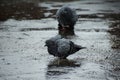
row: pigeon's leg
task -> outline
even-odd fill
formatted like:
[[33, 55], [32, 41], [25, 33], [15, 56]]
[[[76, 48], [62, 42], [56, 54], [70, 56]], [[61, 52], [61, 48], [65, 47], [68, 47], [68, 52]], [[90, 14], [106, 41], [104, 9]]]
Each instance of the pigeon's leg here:
[[60, 61], [59, 58], [57, 64], [60, 65]]
[[62, 36], [67, 36], [71, 35], [71, 36], [75, 35], [74, 31], [74, 27], [69, 25], [67, 26], [66, 27], [59, 24], [58, 25], [58, 33]]
[[60, 57], [59, 59], [67, 59], [66, 56], [62, 56], [64, 57]]

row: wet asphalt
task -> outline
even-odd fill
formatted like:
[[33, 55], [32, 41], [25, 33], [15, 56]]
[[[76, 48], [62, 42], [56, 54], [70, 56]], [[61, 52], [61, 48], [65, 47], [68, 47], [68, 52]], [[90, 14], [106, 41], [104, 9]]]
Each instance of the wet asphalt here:
[[[71, 1], [73, 0], [65, 1], [52, 1], [26, 0], [22, 1], [16, 0], [8, 1], [1, 0], [0, 5], [0, 80], [120, 80], [120, 4], [120, 0], [83, 0]], [[48, 54], [47, 49], [44, 45], [46, 40], [58, 34], [58, 23], [55, 17], [56, 12], [61, 6], [66, 4], [73, 8], [75, 8], [79, 18], [75, 26], [75, 36], [68, 36], [68, 39], [72, 41], [77, 44], [87, 47], [85, 50], [81, 50], [70, 56], [65, 60], [60, 60]]]

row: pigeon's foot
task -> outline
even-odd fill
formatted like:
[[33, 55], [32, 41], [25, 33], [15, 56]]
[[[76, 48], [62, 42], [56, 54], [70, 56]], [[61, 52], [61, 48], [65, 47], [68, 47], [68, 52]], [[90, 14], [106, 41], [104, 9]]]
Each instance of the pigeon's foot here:
[[60, 28], [61, 27], [58, 28], [59, 32], [58, 30], [59, 35], [64, 36], [75, 36], [75, 34], [74, 29], [69, 29], [69, 27], [62, 27]]

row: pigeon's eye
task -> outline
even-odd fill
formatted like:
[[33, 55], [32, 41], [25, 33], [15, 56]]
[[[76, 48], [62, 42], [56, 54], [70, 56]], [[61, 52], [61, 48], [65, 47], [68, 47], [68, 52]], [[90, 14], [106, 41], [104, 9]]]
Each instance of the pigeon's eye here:
[[59, 16], [56, 16], [56, 18], [59, 18]]

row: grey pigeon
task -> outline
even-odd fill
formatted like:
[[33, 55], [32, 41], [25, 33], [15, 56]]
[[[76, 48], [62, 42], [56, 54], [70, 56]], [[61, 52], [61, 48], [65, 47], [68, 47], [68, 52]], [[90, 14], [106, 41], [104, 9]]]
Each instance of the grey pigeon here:
[[73, 42], [63, 38], [54, 38], [56, 37], [52, 38], [48, 40], [45, 41], [47, 42], [45, 42], [48, 49], [49, 54], [54, 55], [52, 56], [58, 57], [64, 59], [70, 55], [73, 54], [81, 49], [82, 49], [86, 48], [79, 45], [74, 44]]
[[63, 6], [62, 8], [57, 11], [56, 16], [59, 23], [60, 24], [58, 24], [60, 28], [65, 28], [65, 27], [69, 29], [74, 29], [74, 24], [75, 26], [77, 19], [78, 21], [78, 17], [74, 9], [71, 8], [67, 6]]

